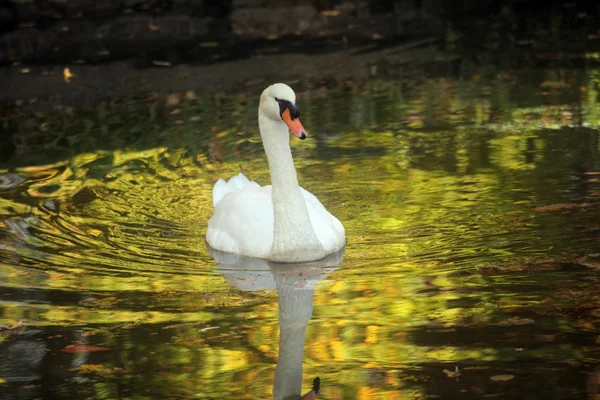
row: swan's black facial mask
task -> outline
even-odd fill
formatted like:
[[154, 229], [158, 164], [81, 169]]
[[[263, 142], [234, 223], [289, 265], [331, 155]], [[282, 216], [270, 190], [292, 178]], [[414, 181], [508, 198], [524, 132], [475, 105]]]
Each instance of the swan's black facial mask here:
[[280, 116], [294, 135], [302, 140], [303, 140], [307, 137], [307, 133], [301, 123], [299, 119], [300, 111], [297, 106], [289, 101], [278, 99], [274, 99], [278, 102], [280, 110]]
[[294, 104], [291, 102], [287, 100], [283, 100], [276, 98], [275, 98], [279, 105], [280, 111], [280, 116], [282, 116], [286, 109], [290, 110], [290, 116], [292, 120], [293, 120], [300, 117], [300, 111], [298, 107]]

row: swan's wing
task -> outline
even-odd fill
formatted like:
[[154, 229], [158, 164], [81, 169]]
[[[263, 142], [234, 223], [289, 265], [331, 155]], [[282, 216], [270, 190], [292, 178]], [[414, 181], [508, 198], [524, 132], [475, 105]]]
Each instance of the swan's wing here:
[[253, 181], [250, 181], [241, 173], [237, 175], [230, 178], [227, 182], [223, 179], [219, 179], [215, 184], [213, 188], [213, 206], [216, 206], [219, 201], [227, 194], [237, 189], [242, 189], [249, 185], [252, 188], [260, 188], [260, 185]]
[[[263, 258], [268, 256], [272, 243], [274, 222], [271, 195], [271, 186], [261, 187], [254, 182], [248, 182], [239, 188], [225, 187], [218, 187], [221, 197], [216, 203], [213, 215], [209, 221], [206, 236], [207, 243], [214, 249], [230, 253], [242, 254], [247, 256]], [[223, 183], [229, 186], [229, 182]]]
[[306, 202], [313, 228], [317, 236], [321, 242], [324, 248], [327, 252], [331, 252], [339, 250], [346, 244], [345, 234], [345, 229], [339, 220], [334, 216], [328, 212], [316, 196], [302, 188], [300, 188]]

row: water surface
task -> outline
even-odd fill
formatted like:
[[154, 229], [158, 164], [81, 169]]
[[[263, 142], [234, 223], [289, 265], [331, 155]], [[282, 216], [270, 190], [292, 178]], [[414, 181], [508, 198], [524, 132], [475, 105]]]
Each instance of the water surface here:
[[[370, 82], [298, 90], [303, 122], [313, 139], [291, 142], [301, 184], [316, 195], [346, 226], [348, 245], [343, 253], [323, 262], [284, 266], [208, 253], [203, 236], [212, 209], [211, 190], [215, 180], [240, 172], [264, 185], [270, 181], [256, 121], [259, 92], [202, 97], [193, 93], [106, 102], [87, 112], [53, 112], [30, 118], [16, 157], [0, 165], [0, 395], [10, 399], [60, 398], [123, 399], [178, 398], [269, 398], [308, 391], [314, 377], [321, 377], [322, 399], [528, 398], [595, 399], [600, 390], [600, 167], [598, 71], [537, 71], [487, 80], [436, 79], [417, 82]], [[36, 134], [50, 136], [53, 143], [36, 143]]]

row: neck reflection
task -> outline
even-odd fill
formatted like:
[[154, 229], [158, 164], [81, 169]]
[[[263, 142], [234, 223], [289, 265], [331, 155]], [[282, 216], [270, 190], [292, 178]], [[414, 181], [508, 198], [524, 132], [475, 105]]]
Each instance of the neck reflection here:
[[[218, 264], [217, 269], [231, 284], [244, 291], [254, 291], [274, 289], [278, 292], [279, 318], [279, 353], [273, 387], [273, 399], [278, 400], [298, 400], [301, 396], [303, 365], [303, 358], [307, 324], [312, 317], [314, 292], [318, 283], [337, 267], [342, 262], [344, 249], [332, 254], [321, 260], [303, 263], [277, 263], [262, 259], [253, 258], [217, 251], [209, 248], [210, 253]], [[305, 398], [315, 398], [310, 396]]]

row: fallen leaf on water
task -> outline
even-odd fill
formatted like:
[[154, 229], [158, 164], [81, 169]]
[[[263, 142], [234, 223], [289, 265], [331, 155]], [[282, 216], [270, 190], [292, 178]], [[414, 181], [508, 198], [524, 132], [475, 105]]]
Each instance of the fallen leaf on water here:
[[445, 369], [443, 371], [446, 375], [447, 377], [452, 378], [456, 377], [457, 379], [461, 374], [461, 373], [457, 366], [456, 368], [455, 366], [455, 370], [453, 371]]
[[62, 352], [71, 353], [94, 352], [105, 351], [109, 351], [112, 349], [105, 347], [96, 346], [88, 345], [69, 345], [64, 348], [60, 350]]
[[496, 382], [500, 382], [512, 380], [514, 377], [514, 375], [510, 374], [502, 374], [498, 375], [495, 375], [490, 377], [491, 380]]
[[126, 369], [118, 367], [108, 367], [104, 365], [100, 364], [84, 364], [79, 367], [70, 369], [70, 371], [78, 371], [82, 374], [89, 374], [94, 373], [103, 376], [107, 376], [126, 373], [127, 371]]
[[76, 76], [76, 75], [72, 73], [68, 67], [66, 67], [65, 69], [64, 67], [63, 73], [64, 81], [68, 83], [69, 83], [72, 78]]
[[175, 106], [180, 104], [181, 102], [181, 95], [178, 93], [170, 93], [172, 94], [168, 94], [165, 98], [165, 105], [168, 106]]
[[326, 16], [337, 16], [341, 13], [340, 12], [339, 10], [323, 10], [322, 12], [321, 10], [321, 15]]
[[197, 95], [195, 91], [191, 90], [189, 90], [185, 92], [185, 96], [187, 100], [195, 100], [197, 99]]
[[52, 339], [59, 338], [63, 337], [63, 335], [59, 334], [56, 335], [48, 336], [48, 339]]
[[94, 236], [98, 237], [98, 236], [102, 235], [102, 231], [101, 231], [97, 229], [91, 228], [87, 230], [87, 233]]
[[159, 31], [160, 29], [161, 28], [157, 25], [152, 23], [150, 23], [149, 22], [148, 27], [151, 31]]
[[90, 373], [99, 372], [103, 370], [104, 366], [100, 364], [84, 364], [77, 368], [70, 369], [70, 371], [79, 371], [82, 373]]
[[202, 332], [203, 332], [214, 329], [218, 329], [219, 327], [220, 326], [215, 326], [213, 327], [207, 327], [200, 330]]
[[2, 378], [0, 378], [0, 384], [6, 383], [6, 380]]

